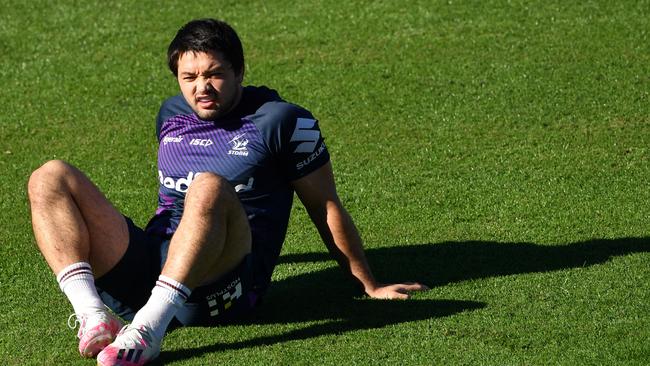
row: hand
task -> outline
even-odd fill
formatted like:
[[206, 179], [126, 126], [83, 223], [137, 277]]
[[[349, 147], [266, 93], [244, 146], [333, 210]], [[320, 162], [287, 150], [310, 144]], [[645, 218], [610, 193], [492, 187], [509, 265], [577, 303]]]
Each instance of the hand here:
[[371, 298], [380, 299], [407, 299], [410, 297], [410, 293], [416, 291], [425, 291], [430, 289], [426, 286], [419, 283], [407, 282], [409, 283], [397, 284], [381, 284], [372, 290], [366, 292]]

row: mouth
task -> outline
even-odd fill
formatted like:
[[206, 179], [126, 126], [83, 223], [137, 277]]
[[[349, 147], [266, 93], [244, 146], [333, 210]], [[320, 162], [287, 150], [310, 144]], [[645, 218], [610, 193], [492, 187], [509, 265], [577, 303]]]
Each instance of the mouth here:
[[195, 100], [196, 100], [197, 106], [203, 109], [212, 109], [216, 107], [217, 105], [217, 100], [216, 96], [210, 95], [205, 95], [201, 96], [197, 96]]

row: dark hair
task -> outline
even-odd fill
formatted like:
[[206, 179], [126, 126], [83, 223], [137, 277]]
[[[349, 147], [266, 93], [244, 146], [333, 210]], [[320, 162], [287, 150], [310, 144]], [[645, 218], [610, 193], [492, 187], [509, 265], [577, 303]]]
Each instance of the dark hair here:
[[218, 52], [224, 57], [225, 61], [229, 62], [236, 75], [242, 74], [244, 67], [244, 61], [243, 48], [240, 40], [234, 29], [229, 25], [222, 21], [214, 19], [198, 19], [189, 22], [179, 29], [175, 37], [170, 44], [167, 53], [168, 61], [168, 65], [173, 74], [177, 77], [178, 71], [178, 62], [179, 58], [183, 53], [190, 52]]

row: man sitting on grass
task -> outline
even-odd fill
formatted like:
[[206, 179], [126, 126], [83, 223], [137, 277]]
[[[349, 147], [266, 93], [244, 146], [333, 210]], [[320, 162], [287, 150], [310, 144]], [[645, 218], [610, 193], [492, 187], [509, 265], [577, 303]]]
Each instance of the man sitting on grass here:
[[[116, 209], [81, 171], [63, 161], [48, 161], [31, 175], [28, 187], [35, 237], [39, 248], [73, 307], [79, 324], [79, 351], [85, 357], [96, 357], [100, 365], [142, 365], [158, 356], [162, 339], [169, 325], [215, 325], [240, 317], [253, 309], [268, 288], [286, 234], [294, 191], [304, 205], [327, 247], [342, 268], [373, 298], [408, 298], [408, 292], [427, 289], [419, 283], [381, 284], [374, 279], [365, 257], [360, 237], [351, 219], [338, 198], [328, 154], [316, 120], [309, 111], [285, 101], [273, 90], [263, 87], [242, 86], [245, 68], [241, 42], [233, 29], [221, 20], [205, 19], [189, 22], [179, 30], [168, 49], [168, 64], [179, 83], [181, 94], [164, 101], [157, 118], [159, 198], [157, 211], [145, 229], [141, 229]], [[132, 322], [128, 326], [114, 313]]]

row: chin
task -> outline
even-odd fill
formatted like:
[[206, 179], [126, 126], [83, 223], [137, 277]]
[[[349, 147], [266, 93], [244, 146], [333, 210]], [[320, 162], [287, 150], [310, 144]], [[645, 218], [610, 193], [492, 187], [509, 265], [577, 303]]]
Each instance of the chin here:
[[200, 111], [195, 111], [195, 112], [200, 119], [207, 120], [213, 120], [217, 118], [222, 114], [219, 110], [202, 110]]

